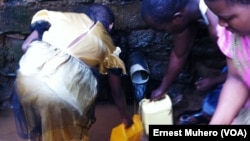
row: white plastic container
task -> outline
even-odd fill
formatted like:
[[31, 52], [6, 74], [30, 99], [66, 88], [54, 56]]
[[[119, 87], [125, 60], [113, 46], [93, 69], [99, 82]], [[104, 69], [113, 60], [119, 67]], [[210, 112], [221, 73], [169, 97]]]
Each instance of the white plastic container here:
[[149, 133], [149, 125], [173, 125], [173, 120], [172, 103], [170, 98], [166, 93], [165, 98], [157, 101], [151, 101], [148, 99], [142, 99], [139, 104], [139, 114], [141, 115], [143, 127], [146, 134], [147, 136]]

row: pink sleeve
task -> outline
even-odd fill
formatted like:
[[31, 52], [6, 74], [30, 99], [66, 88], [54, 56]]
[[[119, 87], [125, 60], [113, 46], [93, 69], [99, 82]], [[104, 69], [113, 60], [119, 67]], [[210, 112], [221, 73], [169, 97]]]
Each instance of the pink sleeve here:
[[232, 58], [232, 50], [233, 34], [229, 31], [227, 31], [224, 27], [217, 25], [216, 29], [217, 31], [218, 39], [217, 43], [219, 47], [223, 54], [230, 58]]

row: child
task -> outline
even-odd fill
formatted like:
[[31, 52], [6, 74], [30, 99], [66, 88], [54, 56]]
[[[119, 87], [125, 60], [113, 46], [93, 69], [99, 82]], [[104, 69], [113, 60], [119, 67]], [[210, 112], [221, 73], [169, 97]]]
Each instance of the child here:
[[174, 43], [174, 47], [170, 55], [168, 66], [161, 83], [157, 89], [153, 91], [151, 95], [151, 99], [159, 99], [164, 95], [178, 75], [183, 68], [185, 63], [186, 63], [190, 52], [193, 46], [195, 38], [197, 31], [197, 23], [202, 20], [207, 26], [209, 30], [211, 37], [216, 37], [215, 30], [214, 30], [217, 22], [217, 18], [212, 12], [208, 10], [203, 0], [143, 0], [141, 4], [141, 15], [146, 24], [152, 28], [156, 30], [165, 32], [170, 34], [175, 35]]
[[217, 26], [218, 38], [217, 42], [221, 50], [227, 57], [228, 75], [221, 92], [218, 105], [216, 110], [211, 120], [210, 124], [250, 124], [250, 118], [246, 118], [250, 116], [250, 112], [247, 101], [249, 101], [250, 79], [250, 54], [249, 56], [250, 48], [250, 25], [249, 27], [250, 19], [250, 0], [205, 0], [207, 5], [219, 18], [219, 25]]
[[222, 69], [220, 74], [214, 77], [207, 77], [197, 81], [195, 84], [198, 91], [208, 91], [207, 95], [206, 96], [203, 101], [201, 110], [195, 111], [185, 111], [185, 112], [181, 114], [179, 119], [178, 124], [183, 125], [190, 125], [203, 124], [207, 124], [210, 122], [212, 115], [213, 115], [217, 105], [220, 93], [227, 76], [227, 68], [225, 65]]

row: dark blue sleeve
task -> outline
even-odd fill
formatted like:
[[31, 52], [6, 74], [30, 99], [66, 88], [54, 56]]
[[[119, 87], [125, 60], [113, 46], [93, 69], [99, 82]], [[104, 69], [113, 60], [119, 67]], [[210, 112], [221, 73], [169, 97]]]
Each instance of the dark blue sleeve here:
[[41, 20], [40, 21], [36, 21], [36, 22], [30, 25], [30, 30], [32, 31], [37, 30], [39, 34], [39, 39], [43, 39], [42, 38], [44, 31], [46, 31], [50, 28], [51, 24], [47, 21]]

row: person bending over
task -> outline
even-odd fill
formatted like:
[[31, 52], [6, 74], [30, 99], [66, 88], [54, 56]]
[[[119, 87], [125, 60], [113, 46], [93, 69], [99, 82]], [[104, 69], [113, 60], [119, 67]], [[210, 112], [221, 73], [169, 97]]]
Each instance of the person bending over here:
[[114, 21], [114, 14], [107, 6], [99, 4], [95, 4], [87, 8], [86, 13], [63, 12], [46, 10], [46, 9], [38, 11], [33, 17], [31, 23], [32, 34], [24, 41], [22, 48], [24, 53], [19, 62], [19, 68], [17, 71], [16, 86], [16, 90], [18, 98], [22, 107], [24, 117], [19, 119], [18, 127], [23, 136], [31, 140], [52, 141], [67, 141], [71, 140], [78, 141], [85, 141], [89, 140], [88, 132], [95, 120], [94, 113], [94, 108], [97, 91], [97, 80], [92, 71], [92, 67], [98, 69], [99, 73], [109, 75], [111, 89], [112, 95], [120, 111], [122, 120], [128, 128], [133, 122], [127, 112], [124, 93], [120, 84], [120, 75], [126, 73], [124, 63], [119, 57], [119, 48], [115, 47], [109, 34], [112, 28]]
[[165, 32], [169, 34], [174, 35], [174, 46], [171, 52], [167, 69], [161, 82], [160, 86], [156, 89], [152, 91], [151, 95], [151, 99], [158, 99], [162, 98], [182, 69], [187, 61], [189, 55], [194, 44], [195, 37], [198, 29], [197, 22], [202, 20], [207, 26], [212, 39], [215, 41], [216, 37], [215, 27], [217, 22], [217, 17], [208, 9], [203, 0], [143, 0], [141, 4], [140, 12], [142, 18], [148, 26], [155, 30]]

